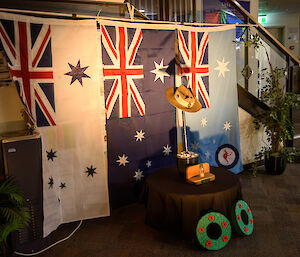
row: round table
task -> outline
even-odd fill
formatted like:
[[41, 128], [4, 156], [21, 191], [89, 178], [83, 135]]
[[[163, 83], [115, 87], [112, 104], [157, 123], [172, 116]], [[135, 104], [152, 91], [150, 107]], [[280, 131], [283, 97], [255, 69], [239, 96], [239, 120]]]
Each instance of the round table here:
[[232, 205], [238, 200], [242, 198], [241, 187], [238, 176], [223, 168], [215, 167], [210, 167], [213, 174], [215, 174], [215, 181], [200, 185], [195, 185], [187, 183], [179, 174], [176, 166], [159, 170], [149, 175], [146, 180], [144, 194], [146, 202], [146, 224], [161, 229], [166, 229], [183, 233], [184, 237], [191, 239], [196, 237], [195, 231], [198, 220], [203, 214], [211, 210], [220, 212], [229, 218]]

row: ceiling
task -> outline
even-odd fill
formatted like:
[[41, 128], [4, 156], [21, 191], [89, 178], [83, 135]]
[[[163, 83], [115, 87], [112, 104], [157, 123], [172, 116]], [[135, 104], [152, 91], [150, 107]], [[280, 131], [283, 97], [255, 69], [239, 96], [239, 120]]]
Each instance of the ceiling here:
[[300, 16], [300, 0], [259, 0], [259, 14], [264, 15], [262, 14], [271, 13], [279, 13], [283, 12], [288, 13], [299, 13]]

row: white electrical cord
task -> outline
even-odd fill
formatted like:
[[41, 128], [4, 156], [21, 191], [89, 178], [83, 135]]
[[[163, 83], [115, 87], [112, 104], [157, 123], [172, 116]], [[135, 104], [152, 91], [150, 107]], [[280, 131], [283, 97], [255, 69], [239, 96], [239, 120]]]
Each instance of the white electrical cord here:
[[44, 249], [38, 252], [32, 253], [23, 253], [17, 252], [15, 251], [14, 253], [21, 256], [34, 256], [44, 252], [49, 249], [58, 244], [67, 240], [78, 230], [82, 223], [82, 220], [81, 220], [77, 227], [74, 230], [70, 235], [60, 240]]

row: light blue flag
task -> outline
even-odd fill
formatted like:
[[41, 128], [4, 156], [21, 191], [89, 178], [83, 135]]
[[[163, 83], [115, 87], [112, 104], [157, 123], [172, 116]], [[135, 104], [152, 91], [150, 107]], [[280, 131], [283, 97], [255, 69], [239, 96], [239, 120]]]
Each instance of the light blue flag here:
[[[238, 116], [238, 103], [236, 73], [236, 46], [233, 41], [235, 38], [235, 28], [230, 30], [216, 31], [208, 32], [208, 43], [204, 55], [208, 55], [208, 63], [209, 69], [208, 73], [198, 75], [197, 81], [199, 81], [198, 85], [202, 85], [203, 89], [207, 90], [209, 106], [207, 106], [196, 113], [186, 113], [187, 135], [188, 149], [199, 154], [199, 163], [206, 162], [213, 166], [217, 166], [225, 168], [235, 173], [238, 173], [243, 170], [241, 161], [239, 123]], [[183, 83], [186, 76], [186, 83], [191, 88], [191, 79], [187, 76], [182, 75], [182, 81]], [[201, 53], [201, 43], [199, 42], [197, 51]], [[204, 32], [199, 32], [197, 28], [198, 37], [199, 39]], [[201, 98], [197, 96], [201, 103], [203, 102]]]

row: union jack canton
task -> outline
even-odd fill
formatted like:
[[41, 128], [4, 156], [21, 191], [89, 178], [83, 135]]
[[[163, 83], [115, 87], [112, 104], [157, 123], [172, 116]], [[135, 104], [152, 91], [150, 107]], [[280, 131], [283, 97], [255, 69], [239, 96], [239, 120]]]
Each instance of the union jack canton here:
[[103, 74], [104, 80], [112, 79], [114, 80], [108, 96], [106, 100], [106, 113], [107, 119], [109, 119], [116, 103], [117, 98], [119, 97], [119, 118], [131, 117], [131, 97], [133, 100], [141, 117], [145, 115], [145, 104], [133, 80], [134, 79], [140, 79], [144, 78], [143, 69], [143, 65], [133, 65], [139, 47], [142, 41], [142, 29], [136, 29], [132, 40], [128, 47], [128, 35], [127, 28], [115, 26], [116, 35], [115, 44], [113, 42], [105, 26], [101, 25], [101, 33], [102, 43], [113, 65], [103, 65]]
[[52, 61], [50, 30], [50, 25], [38, 24], [5, 20], [1, 20], [0, 25], [0, 37], [3, 49], [4, 49], [8, 60], [10, 72], [18, 88], [22, 100], [29, 110], [39, 127], [46, 126], [56, 126], [55, 117], [54, 88], [53, 78]]
[[[178, 30], [179, 51], [185, 64], [181, 64], [180, 71], [182, 76], [186, 76], [188, 81], [187, 87], [191, 89], [193, 93], [201, 103], [203, 108], [209, 108], [210, 104], [209, 94], [208, 89], [208, 77], [209, 73], [208, 56], [208, 32], [200, 33], [192, 31], [187, 32], [188, 34], [188, 46], [186, 43], [186, 39], [182, 30]], [[198, 44], [200, 39], [200, 45]]]

